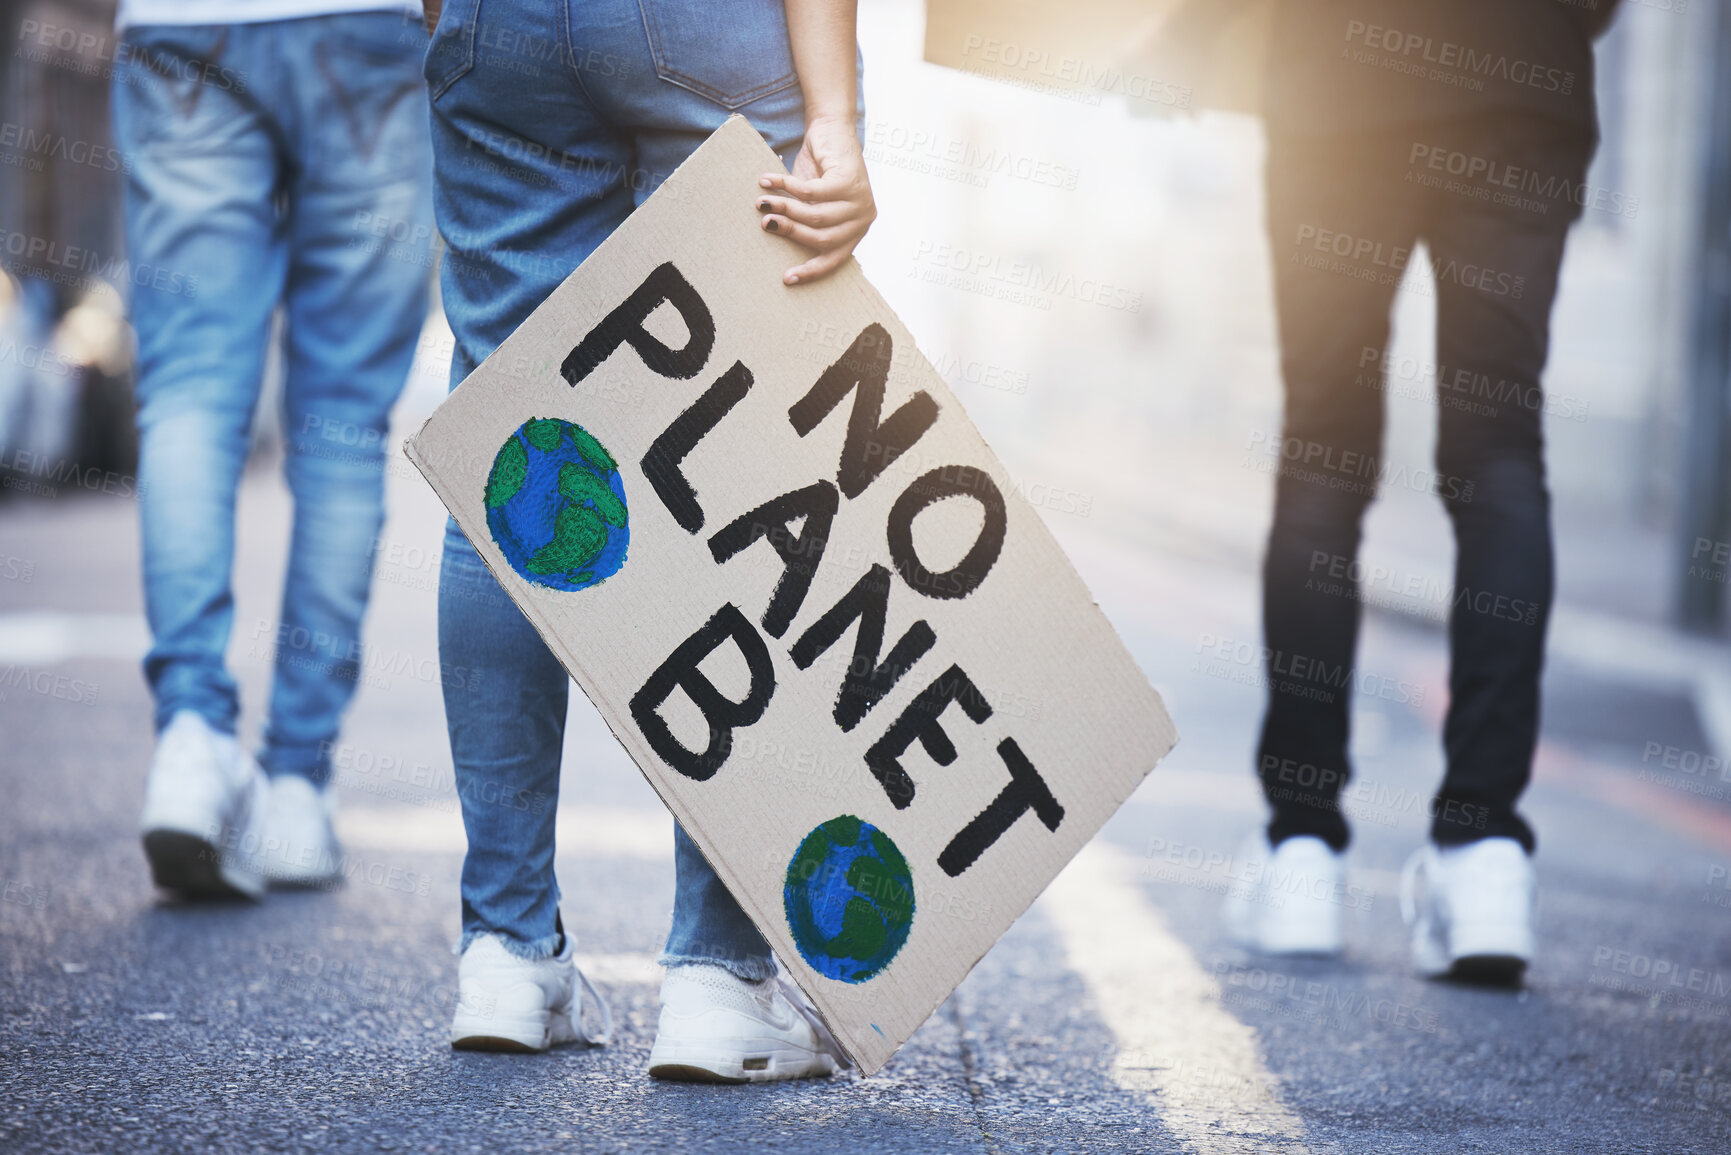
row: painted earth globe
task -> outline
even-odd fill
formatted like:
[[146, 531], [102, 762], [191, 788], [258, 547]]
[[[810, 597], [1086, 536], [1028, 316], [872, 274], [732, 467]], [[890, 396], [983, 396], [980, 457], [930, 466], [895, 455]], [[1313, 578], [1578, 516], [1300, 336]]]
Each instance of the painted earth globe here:
[[557, 419], [531, 418], [516, 430], [499, 449], [486, 482], [485, 503], [489, 532], [511, 566], [522, 577], [540, 586], [574, 592], [597, 584], [618, 571], [625, 559], [629, 538], [626, 500], [617, 464], [600, 442], [577, 424]]
[[908, 939], [915, 907], [911, 873], [905, 858], [885, 832], [854, 816], [844, 815], [821, 824], [805, 837], [789, 864], [784, 891], [785, 911], [795, 943], [808, 964], [826, 977], [850, 983], [864, 982], [884, 970]]

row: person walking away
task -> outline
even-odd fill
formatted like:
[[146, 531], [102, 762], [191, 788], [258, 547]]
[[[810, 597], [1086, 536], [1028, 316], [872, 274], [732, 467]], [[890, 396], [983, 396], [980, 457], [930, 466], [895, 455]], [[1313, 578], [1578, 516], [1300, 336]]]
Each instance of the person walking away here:
[[[1433, 802], [1428, 844], [1408, 865], [1403, 905], [1414, 925], [1411, 956], [1422, 974], [1516, 982], [1534, 953], [1534, 832], [1515, 807], [1529, 779], [1539, 724], [1540, 677], [1554, 582], [1540, 387], [1559, 268], [1597, 138], [1591, 41], [1608, 23], [1615, 3], [1579, 7], [1548, 0], [1325, 0], [1279, 5], [1267, 70], [1267, 198], [1285, 403], [1275, 514], [1263, 570], [1263, 606], [1270, 694], [1256, 758], [1273, 818], [1247, 851], [1258, 878], [1227, 901], [1228, 931], [1245, 946], [1275, 954], [1339, 952], [1347, 824], [1338, 800], [1349, 775], [1348, 728], [1360, 600], [1316, 579], [1317, 560], [1351, 573], [1380, 467], [1390, 306], [1415, 243], [1425, 242], [1437, 300], [1438, 490], [1454, 529], [1457, 557], [1449, 622], [1450, 700], [1443, 731], [1447, 771]], [[1297, 662], [1333, 672], [1331, 693], [1280, 672]]]
[[[158, 734], [142, 819], [144, 849], [157, 885], [196, 896], [262, 896], [268, 880], [294, 884], [328, 883], [342, 869], [330, 824], [330, 751], [361, 671], [360, 629], [380, 525], [388, 415], [405, 382], [427, 307], [431, 221], [427, 121], [419, 71], [425, 43], [418, 11], [371, 0], [122, 0], [112, 98], [117, 144], [128, 160], [125, 223], [138, 349], [139, 482], [146, 610], [153, 641], [144, 663]], [[256, 761], [237, 740], [238, 689], [224, 662], [232, 626], [236, 498], [276, 313], [282, 314], [284, 471], [295, 505], [279, 618], [251, 635], [274, 649], [274, 677], [261, 753]], [[421, 238], [421, 249], [380, 240], [392, 237]]]
[[[566, 8], [517, 0], [447, 0], [437, 20], [425, 67], [433, 111], [437, 217], [447, 248], [441, 275], [442, 299], [456, 339], [450, 381], [460, 383], [699, 145], [732, 114], [743, 114], [793, 169], [764, 174], [756, 201], [762, 226], [814, 251], [783, 278], [794, 286], [822, 277], [844, 263], [875, 215], [858, 136], [861, 119], [854, 0], [733, 0], [592, 0]], [[463, 868], [458, 1002], [449, 1039], [455, 1048], [534, 1051], [578, 1040], [605, 1041], [607, 1025], [591, 1033], [582, 1024], [585, 987], [560, 917], [554, 841], [556, 804], [525, 813], [487, 802], [501, 795], [557, 799], [570, 679], [452, 520], [447, 526], [440, 581], [439, 642], [442, 661], [479, 672], [473, 688], [445, 685], [446, 718], [469, 846]], [[685, 832], [675, 827], [676, 892], [658, 1032], [648, 1064], [651, 1077], [739, 1083], [832, 1074], [842, 1054], [797, 990], [782, 979], [769, 946]]]

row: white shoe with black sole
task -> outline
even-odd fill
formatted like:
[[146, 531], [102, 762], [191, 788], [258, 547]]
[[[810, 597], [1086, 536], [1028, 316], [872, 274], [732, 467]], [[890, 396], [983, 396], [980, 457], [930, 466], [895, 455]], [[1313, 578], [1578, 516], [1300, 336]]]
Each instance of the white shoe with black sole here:
[[1492, 837], [1448, 849], [1429, 845], [1412, 854], [1402, 872], [1400, 897], [1403, 917], [1412, 928], [1411, 952], [1414, 965], [1425, 976], [1489, 985], [1518, 985], [1535, 952], [1536, 877], [1529, 857], [1517, 840]]
[[342, 878], [342, 857], [333, 829], [334, 800], [329, 788], [316, 787], [305, 777], [294, 774], [280, 774], [271, 779], [269, 800], [260, 855], [260, 865], [272, 885], [291, 888], [327, 888]]
[[1222, 911], [1228, 938], [1248, 950], [1267, 955], [1332, 956], [1343, 950], [1343, 911], [1345, 856], [1315, 836], [1293, 836], [1271, 848], [1265, 833], [1260, 832], [1246, 842], [1234, 864], [1234, 879]]
[[[574, 963], [574, 941], [568, 934], [559, 955], [531, 961], [510, 953], [497, 936], [488, 935], [475, 939], [464, 952], [459, 963], [458, 997], [449, 1036], [452, 1049], [512, 1052], [543, 1052], [554, 1046], [582, 1042], [599, 1047], [610, 1042], [611, 1024], [610, 1008]], [[602, 1025], [591, 1033], [583, 1022], [584, 1003], [593, 1003]]]
[[197, 712], [185, 710], [177, 712], [160, 734], [149, 773], [141, 825], [144, 850], [157, 886], [197, 898], [262, 898], [266, 882], [258, 860], [269, 794], [269, 782], [261, 768], [232, 736], [213, 729]]
[[662, 984], [659, 1028], [651, 1051], [648, 1074], [656, 1079], [733, 1084], [827, 1077], [850, 1065], [832, 1035], [798, 989], [781, 977], [750, 982], [717, 965], [693, 964], [670, 968]]

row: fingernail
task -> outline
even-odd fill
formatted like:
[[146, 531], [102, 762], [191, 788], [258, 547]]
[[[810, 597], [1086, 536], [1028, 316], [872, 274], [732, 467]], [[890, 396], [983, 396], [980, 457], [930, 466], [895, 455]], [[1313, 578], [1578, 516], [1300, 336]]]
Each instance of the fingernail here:
[[760, 187], [767, 188], [773, 187], [773, 181], [767, 176], [760, 178]]
[[785, 279], [785, 283], [789, 285], [794, 285], [799, 283], [799, 276], [790, 273]]
[[771, 202], [766, 199], [758, 202], [757, 207], [759, 211], [768, 211], [771, 207]]
[[765, 218], [765, 227], [770, 231], [779, 231], [779, 226], [777, 220], [773, 218]]

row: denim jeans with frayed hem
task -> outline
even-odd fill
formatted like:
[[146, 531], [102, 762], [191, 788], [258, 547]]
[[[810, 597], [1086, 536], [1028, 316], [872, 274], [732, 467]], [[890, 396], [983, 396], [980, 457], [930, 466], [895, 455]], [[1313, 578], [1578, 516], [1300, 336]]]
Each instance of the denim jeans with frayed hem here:
[[[493, 351], [683, 160], [733, 113], [744, 114], [786, 160], [803, 140], [803, 109], [780, 0], [587, 0], [581, 6], [446, 0], [428, 52], [425, 72], [432, 100], [437, 219], [446, 245], [441, 277], [443, 301], [454, 335], [453, 386]], [[469, 847], [462, 875], [462, 947], [481, 934], [497, 934], [512, 952], [529, 959], [553, 955], [559, 941], [554, 832], [568, 676], [453, 523], [447, 528], [440, 584], [440, 653], [443, 667], [471, 671], [469, 688], [445, 684], [447, 721]], [[776, 968], [771, 949], [684, 831], [675, 828], [676, 908], [662, 964], [716, 963], [749, 980], [770, 977]]]
[[275, 664], [261, 760], [269, 772], [328, 780], [332, 742], [365, 667], [359, 637], [380, 525], [388, 414], [404, 385], [427, 309], [432, 234], [426, 101], [419, 74], [426, 33], [401, 15], [377, 12], [244, 24], [129, 27], [113, 83], [114, 132], [126, 166], [126, 261], [121, 263], [138, 340], [139, 476], [145, 597], [153, 644], [144, 662], [160, 729], [180, 710], [193, 710], [225, 733], [235, 730], [239, 693], [224, 659], [232, 627], [236, 498], [277, 309], [283, 316], [285, 474], [296, 505], [280, 613], [241, 626], [243, 643]]

